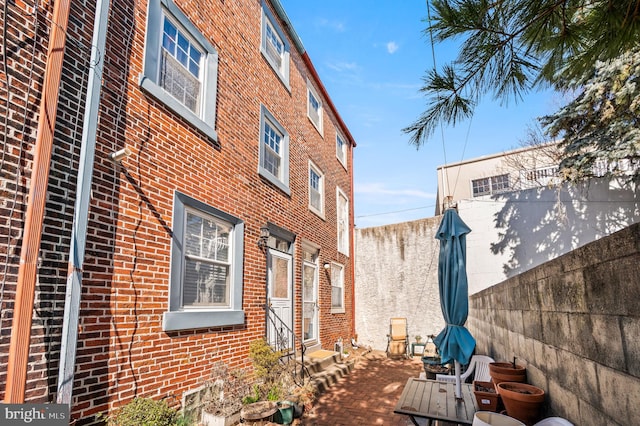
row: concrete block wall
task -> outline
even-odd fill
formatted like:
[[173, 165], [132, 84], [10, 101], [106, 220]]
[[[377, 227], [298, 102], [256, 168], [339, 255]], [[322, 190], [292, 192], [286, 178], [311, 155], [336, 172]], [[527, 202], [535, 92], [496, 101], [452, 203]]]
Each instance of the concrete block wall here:
[[528, 382], [545, 390], [547, 414], [561, 416], [580, 426], [637, 424], [640, 414], [640, 301], [637, 293], [640, 282], [640, 224], [635, 224], [609, 236], [598, 240], [471, 296], [468, 328], [477, 340], [477, 353], [489, 355], [499, 361], [511, 361], [515, 357], [517, 363], [527, 366]]
[[414, 341], [416, 333], [426, 339], [427, 335], [439, 333], [444, 326], [439, 300], [438, 279], [438, 265], [439, 243], [434, 237], [441, 220], [441, 216], [420, 220], [384, 226], [359, 229], [355, 230], [356, 253], [355, 280], [358, 284], [355, 289], [356, 317], [356, 328], [359, 343], [381, 350], [386, 350], [389, 327], [389, 318], [394, 317], [407, 317], [410, 340]]

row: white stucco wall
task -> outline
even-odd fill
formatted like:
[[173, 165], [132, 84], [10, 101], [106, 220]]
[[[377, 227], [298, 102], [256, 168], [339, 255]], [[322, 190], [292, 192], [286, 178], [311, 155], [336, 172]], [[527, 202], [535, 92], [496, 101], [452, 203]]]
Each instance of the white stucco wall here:
[[356, 229], [355, 234], [356, 249], [355, 266], [356, 283], [355, 290], [356, 316], [356, 328], [359, 343], [381, 350], [386, 349], [390, 317], [407, 317], [410, 340], [413, 341], [416, 334], [422, 335], [424, 341], [427, 335], [439, 333], [444, 326], [439, 300], [437, 279], [439, 244], [434, 235], [440, 223], [440, 216], [416, 221], [372, 228]]
[[[470, 294], [476, 293], [588, 243], [640, 221], [640, 197], [637, 187], [622, 190], [618, 185], [601, 179], [579, 186], [565, 185], [559, 189], [541, 188], [458, 201], [458, 213], [471, 230], [467, 237], [467, 270]], [[415, 335], [438, 334], [444, 326], [438, 294], [437, 271], [439, 243], [434, 237], [442, 216], [409, 222], [372, 228], [356, 229], [355, 283], [356, 327], [358, 342], [385, 351], [390, 317], [407, 317], [411, 341]]]
[[637, 187], [623, 190], [614, 182], [599, 179], [578, 186], [565, 184], [560, 189], [541, 188], [458, 201], [458, 213], [472, 231], [467, 237], [467, 269], [469, 285], [469, 293], [473, 294], [579, 247], [640, 221], [640, 201]]

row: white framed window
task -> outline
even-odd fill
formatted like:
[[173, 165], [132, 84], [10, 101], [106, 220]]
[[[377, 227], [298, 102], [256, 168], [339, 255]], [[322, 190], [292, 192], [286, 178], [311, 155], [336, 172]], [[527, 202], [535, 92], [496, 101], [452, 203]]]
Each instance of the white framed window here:
[[508, 174], [505, 174], [472, 180], [472, 193], [474, 197], [480, 197], [478, 196], [500, 193], [507, 191], [511, 188]]
[[337, 210], [337, 241], [338, 251], [346, 255], [349, 255], [349, 200], [342, 190], [337, 187], [337, 204], [336, 202]]
[[344, 266], [340, 264], [336, 263], [331, 263], [331, 313], [345, 313], [344, 298]]
[[163, 315], [163, 331], [244, 324], [244, 314], [242, 310], [243, 264], [243, 253], [244, 223], [239, 219], [177, 191], [174, 200], [171, 259], [169, 310]]
[[261, 106], [259, 165], [258, 173], [264, 177], [286, 193], [290, 195], [289, 180], [289, 135], [270, 112], [263, 106]]
[[345, 170], [347, 167], [347, 145], [343, 137], [341, 137], [338, 133], [336, 136], [336, 155], [341, 164], [345, 167]]
[[309, 206], [310, 210], [324, 218], [324, 176], [321, 171], [313, 162], [309, 161]]
[[323, 131], [323, 106], [318, 95], [311, 86], [308, 81], [307, 92], [308, 101], [307, 104], [307, 109], [308, 117], [314, 125], [321, 135]]
[[290, 46], [284, 33], [277, 24], [277, 21], [266, 4], [263, 0], [262, 6], [261, 51], [263, 55], [287, 88], [289, 88], [289, 68]]
[[217, 134], [215, 130], [217, 86], [217, 73], [218, 55], [216, 50], [175, 4], [172, 0], [149, 0], [143, 71], [140, 77], [140, 85], [143, 90], [164, 104], [210, 138], [217, 141]]

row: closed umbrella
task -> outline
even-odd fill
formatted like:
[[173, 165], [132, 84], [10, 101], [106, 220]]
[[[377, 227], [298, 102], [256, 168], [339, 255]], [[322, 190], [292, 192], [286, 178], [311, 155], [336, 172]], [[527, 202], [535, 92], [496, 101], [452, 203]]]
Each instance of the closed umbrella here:
[[471, 230], [462, 220], [454, 209], [446, 209], [435, 238], [440, 239], [440, 248], [438, 270], [438, 277], [441, 307], [446, 325], [434, 341], [438, 347], [442, 364], [447, 363], [453, 360], [455, 364], [456, 386], [456, 397], [461, 399], [460, 364], [468, 364], [474, 350], [476, 342], [468, 330], [464, 327], [468, 314], [468, 285], [466, 271], [466, 236]]

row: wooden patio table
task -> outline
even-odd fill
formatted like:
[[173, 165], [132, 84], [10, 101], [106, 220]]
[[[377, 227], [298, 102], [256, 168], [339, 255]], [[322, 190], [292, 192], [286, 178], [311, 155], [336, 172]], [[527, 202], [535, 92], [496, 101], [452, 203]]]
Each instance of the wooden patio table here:
[[417, 418], [424, 418], [429, 420], [426, 424], [430, 425], [432, 420], [437, 420], [465, 425], [472, 425], [474, 414], [478, 409], [471, 384], [462, 383], [462, 399], [455, 399], [455, 384], [417, 378], [409, 378], [406, 384], [393, 413], [408, 415], [414, 424], [418, 426]]

